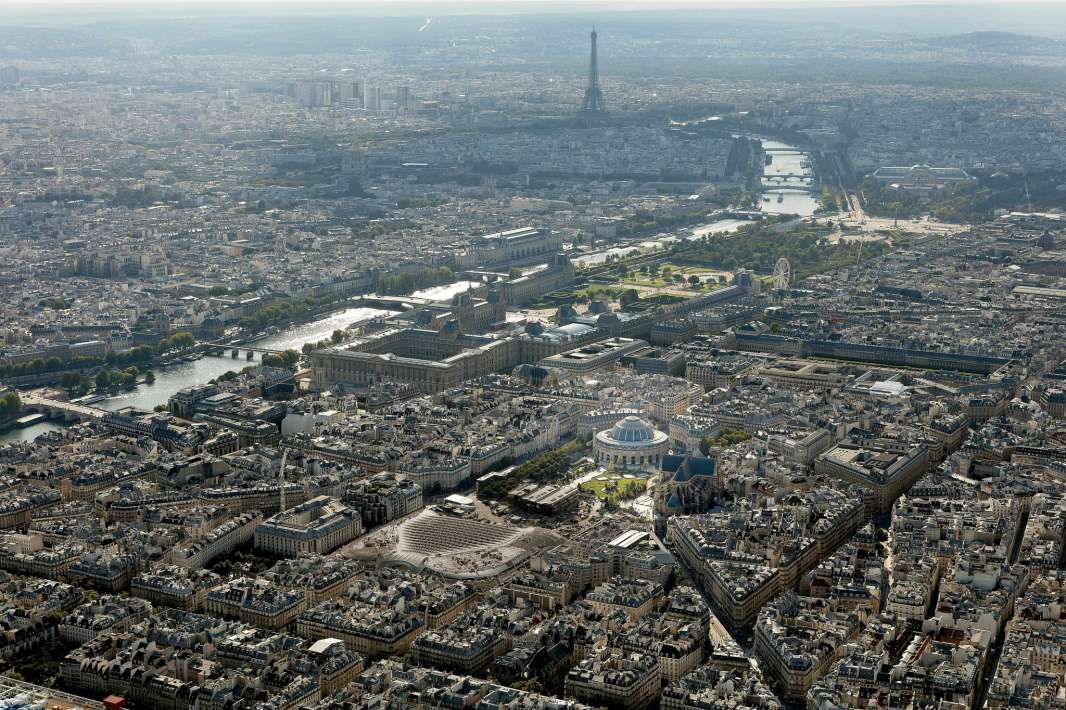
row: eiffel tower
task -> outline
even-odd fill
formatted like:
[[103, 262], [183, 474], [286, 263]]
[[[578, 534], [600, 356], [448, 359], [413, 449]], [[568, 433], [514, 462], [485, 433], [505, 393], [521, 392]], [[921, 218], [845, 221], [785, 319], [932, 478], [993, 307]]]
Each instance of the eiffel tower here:
[[588, 84], [585, 92], [581, 111], [583, 115], [589, 117], [600, 116], [606, 112], [606, 107], [602, 91], [599, 85], [597, 51], [597, 34], [594, 28], [590, 34], [591, 46]]

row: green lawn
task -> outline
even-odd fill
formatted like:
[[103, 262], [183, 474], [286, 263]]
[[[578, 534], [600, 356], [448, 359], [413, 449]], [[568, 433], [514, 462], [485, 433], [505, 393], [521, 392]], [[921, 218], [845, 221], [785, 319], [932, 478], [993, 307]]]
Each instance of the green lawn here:
[[[617, 503], [622, 499], [624, 494], [631, 489], [645, 490], [649, 479], [641, 477], [625, 478], [618, 474], [610, 474], [606, 473], [588, 482], [581, 484], [580, 488], [582, 492], [591, 492], [602, 501], [611, 500]], [[633, 490], [634, 494], [638, 490]]]
[[[667, 262], [661, 266], [657, 273], [646, 273], [636, 269], [630, 271], [628, 276], [620, 277], [621, 283], [632, 285], [655, 287], [669, 287], [691, 289], [687, 279], [692, 274], [701, 275], [715, 270], [688, 265], [683, 265]], [[715, 278], [714, 280], [702, 282], [698, 291], [710, 292], [726, 286], [728, 284], [719, 284]], [[679, 273], [686, 278], [682, 283], [663, 277], [663, 267], [669, 268], [671, 276]]]

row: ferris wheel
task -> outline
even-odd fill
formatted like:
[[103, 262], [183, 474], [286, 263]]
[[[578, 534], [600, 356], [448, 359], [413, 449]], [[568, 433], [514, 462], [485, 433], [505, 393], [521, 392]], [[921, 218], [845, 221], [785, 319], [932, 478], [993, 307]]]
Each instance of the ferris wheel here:
[[787, 258], [782, 257], [776, 263], [773, 274], [772, 281], [774, 289], [784, 290], [790, 287], [791, 281], [791, 265]]

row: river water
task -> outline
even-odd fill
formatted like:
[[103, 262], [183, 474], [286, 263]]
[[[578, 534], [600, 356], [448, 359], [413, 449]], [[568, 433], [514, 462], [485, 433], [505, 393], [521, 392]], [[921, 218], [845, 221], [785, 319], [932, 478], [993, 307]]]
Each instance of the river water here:
[[[154, 370], [157, 380], [151, 385], [140, 385], [135, 389], [96, 403], [96, 407], [112, 411], [127, 407], [149, 410], [168, 401], [171, 396], [184, 387], [207, 382], [227, 372], [240, 370], [259, 361], [260, 356], [256, 354], [251, 362], [245, 358], [246, 351], [241, 351], [238, 358], [232, 358], [228, 352], [223, 356], [205, 356], [197, 360]], [[322, 341], [336, 330], [383, 315], [390, 315], [391, 311], [367, 307], [354, 307], [332, 313], [310, 322], [294, 325], [277, 333], [246, 344], [276, 350], [293, 349], [299, 351], [305, 343]], [[60, 429], [62, 425], [52, 422], [42, 422], [23, 429], [13, 429], [0, 433], [0, 444], [33, 440], [43, 433]], [[446, 300], [476, 284], [469, 281], [461, 281], [453, 284], [425, 289], [410, 295], [415, 297]]]
[[478, 282], [464, 280], [460, 280], [450, 284], [428, 288], [413, 292], [411, 296], [415, 298], [420, 298], [438, 301], [450, 301], [453, 296], [466, 291], [472, 288], [482, 285]]
[[[159, 404], [165, 404], [171, 396], [184, 387], [207, 382], [229, 371], [238, 371], [257, 362], [261, 356], [255, 355], [252, 361], [246, 360], [244, 350], [237, 358], [226, 356], [205, 356], [197, 360], [154, 370], [157, 379], [152, 385], [141, 385], [135, 389], [99, 402], [93, 406], [112, 411], [131, 406], [149, 411]], [[299, 350], [306, 342], [317, 342], [329, 337], [334, 331], [382, 315], [389, 315], [391, 311], [365, 307], [354, 307], [330, 314], [310, 322], [295, 325], [276, 334], [248, 343], [249, 345], [278, 350], [292, 349]], [[61, 429], [61, 425], [53, 422], [42, 422], [23, 429], [13, 429], [0, 434], [0, 445], [21, 441], [32, 441], [45, 432]], [[458, 287], [457, 291], [466, 290], [464, 285]]]
[[[814, 175], [810, 165], [810, 156], [799, 148], [777, 141], [762, 139], [763, 151], [771, 158], [771, 162], [763, 167], [763, 190], [758, 198], [761, 212], [769, 215], [792, 214], [804, 217], [811, 216], [819, 206], [818, 193], [809, 192], [804, 189], [814, 184]], [[641, 243], [614, 247], [582, 255], [573, 259], [575, 264], [586, 266], [604, 264], [611, 255], [621, 257], [638, 252], [643, 248], [656, 247], [683, 239], [696, 239], [710, 234], [735, 232], [750, 221], [739, 219], [723, 219], [694, 227], [682, 235], [666, 234]]]
[[282, 350], [293, 349], [299, 351], [305, 343], [320, 341], [329, 336], [336, 330], [346, 328], [356, 323], [366, 321], [381, 315], [389, 315], [391, 311], [366, 307], [355, 307], [333, 313], [315, 321], [297, 325], [278, 333], [250, 343], [250, 345], [271, 349]]
[[777, 141], [763, 140], [762, 143], [765, 154], [771, 158], [771, 162], [763, 167], [763, 181], [764, 191], [760, 197], [762, 211], [768, 214], [795, 214], [801, 216], [811, 216], [819, 206], [819, 194], [801, 189], [813, 185], [814, 177], [810, 164], [810, 156], [797, 148]]
[[31, 442], [36, 439], [40, 435], [50, 431], [57, 431], [63, 428], [61, 425], [51, 422], [42, 422], [23, 428], [16, 428], [0, 433], [0, 446], [10, 443], [23, 442]]
[[[99, 402], [95, 406], [111, 411], [130, 406], [150, 410], [157, 405], [166, 403], [169, 398], [179, 390], [190, 385], [204, 383], [229, 371], [238, 371], [258, 361], [260, 356], [256, 354], [252, 361], [247, 361], [243, 350], [237, 358], [232, 358], [228, 353], [224, 356], [206, 356], [193, 362], [183, 363], [155, 371], [156, 381], [151, 385], [142, 385], [133, 390]], [[391, 312], [386, 310], [364, 307], [355, 307], [332, 313], [314, 321], [295, 325], [276, 334], [247, 343], [252, 346], [280, 350], [293, 349], [299, 351], [305, 343], [319, 341], [329, 337], [334, 331]]]
[[679, 241], [683, 239], [688, 240], [696, 239], [713, 233], [730, 233], [736, 231], [745, 224], [752, 224], [749, 220], [728, 218], [688, 228], [681, 234], [665, 234], [646, 241], [631, 245], [614, 247], [576, 257], [572, 259], [575, 264], [581, 266], [597, 265], [605, 263], [610, 255], [620, 257], [635, 253], [645, 248], [660, 248], [665, 244]]

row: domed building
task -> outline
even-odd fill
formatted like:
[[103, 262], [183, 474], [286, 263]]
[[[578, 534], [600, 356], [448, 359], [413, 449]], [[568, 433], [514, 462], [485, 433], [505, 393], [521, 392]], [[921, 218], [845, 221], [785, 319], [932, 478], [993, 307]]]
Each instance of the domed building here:
[[597, 462], [604, 466], [611, 466], [615, 468], [645, 471], [654, 471], [658, 469], [663, 455], [667, 453], [669, 448], [669, 437], [664, 433], [655, 429], [645, 420], [637, 416], [629, 415], [617, 422], [612, 428], [597, 433], [594, 438], [593, 448]]

